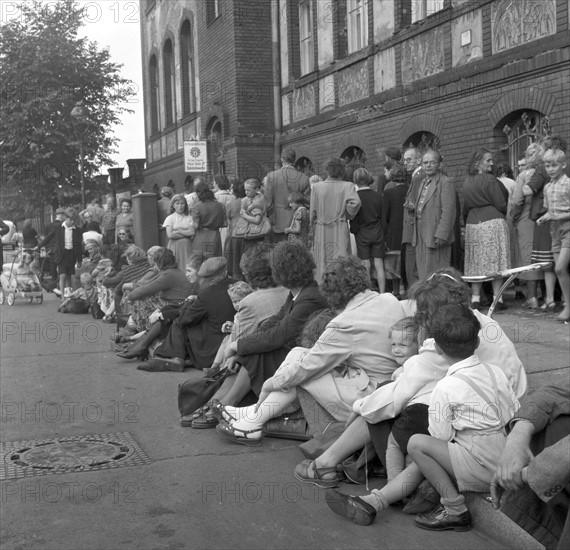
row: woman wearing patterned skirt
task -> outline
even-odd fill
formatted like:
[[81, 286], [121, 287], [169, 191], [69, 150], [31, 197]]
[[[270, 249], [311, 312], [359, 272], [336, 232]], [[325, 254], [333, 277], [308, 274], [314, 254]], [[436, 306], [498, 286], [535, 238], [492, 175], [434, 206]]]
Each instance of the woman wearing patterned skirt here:
[[[505, 217], [507, 209], [508, 192], [502, 183], [492, 175], [493, 163], [492, 153], [482, 148], [474, 152], [469, 163], [468, 176], [464, 186], [464, 216], [466, 224], [465, 241], [465, 276], [479, 276], [492, 274], [510, 268], [510, 248], [509, 231]], [[477, 310], [480, 305], [481, 283], [472, 283], [472, 307]], [[499, 278], [492, 281], [493, 293], [497, 297], [503, 281]], [[500, 310], [507, 309], [501, 298], [495, 309]]]

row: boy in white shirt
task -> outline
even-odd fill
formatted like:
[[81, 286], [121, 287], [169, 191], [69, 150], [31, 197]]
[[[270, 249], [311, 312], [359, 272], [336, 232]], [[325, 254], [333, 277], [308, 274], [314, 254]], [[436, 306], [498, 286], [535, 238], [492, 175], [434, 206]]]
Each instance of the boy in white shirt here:
[[471, 516], [459, 491], [487, 491], [506, 441], [504, 426], [517, 410], [519, 403], [503, 371], [495, 365], [481, 363], [473, 353], [479, 344], [480, 323], [468, 307], [460, 305], [448, 305], [436, 312], [429, 321], [429, 331], [434, 337], [436, 351], [446, 359], [450, 367], [445, 377], [437, 383], [431, 395], [429, 409], [429, 435], [416, 434], [411, 437], [408, 444], [408, 451], [414, 462], [381, 490], [375, 490], [363, 497], [350, 496], [333, 491], [327, 491], [326, 502], [333, 511], [350, 519], [356, 524], [369, 525], [379, 512], [411, 493], [424, 477], [435, 487], [439, 494], [441, 506], [429, 513], [416, 515], [416, 524], [424, 529], [465, 531], [471, 528]]

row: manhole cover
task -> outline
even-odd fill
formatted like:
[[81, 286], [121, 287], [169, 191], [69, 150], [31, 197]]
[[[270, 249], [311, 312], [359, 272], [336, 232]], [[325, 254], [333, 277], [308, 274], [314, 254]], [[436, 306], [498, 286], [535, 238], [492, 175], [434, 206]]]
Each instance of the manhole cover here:
[[10, 442], [1, 444], [3, 461], [0, 467], [0, 480], [13, 479], [25, 477], [59, 473], [82, 472], [148, 464], [150, 460], [128, 432], [110, 434], [100, 434], [53, 439]]

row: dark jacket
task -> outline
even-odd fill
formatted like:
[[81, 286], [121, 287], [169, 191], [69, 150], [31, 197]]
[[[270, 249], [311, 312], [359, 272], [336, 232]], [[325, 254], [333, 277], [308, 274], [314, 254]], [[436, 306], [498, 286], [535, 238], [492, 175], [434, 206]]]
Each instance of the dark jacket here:
[[227, 291], [228, 287], [235, 281], [227, 277], [220, 281], [204, 288], [199, 291], [195, 300], [184, 304], [181, 308], [178, 322], [186, 331], [186, 335], [189, 342], [191, 360], [194, 366], [199, 369], [210, 367], [225, 335], [221, 330], [223, 324], [227, 321], [232, 321], [236, 312]]
[[285, 303], [276, 315], [271, 317], [261, 324], [259, 328], [246, 338], [238, 340], [237, 344], [239, 356], [263, 353], [276, 350], [285, 346], [294, 347], [301, 332], [310, 315], [318, 310], [329, 307], [319, 290], [315, 281], [303, 288], [294, 301], [291, 292]]
[[[65, 225], [63, 224], [56, 229], [54, 236], [54, 259], [56, 263], [60, 263], [63, 259], [63, 252], [65, 249]], [[80, 228], [73, 228], [72, 236], [73, 250], [73, 258], [75, 263], [81, 263], [83, 255], [83, 249], [82, 232]]]
[[55, 250], [55, 235], [58, 228], [62, 226], [62, 221], [55, 219], [48, 227], [45, 238], [38, 243], [38, 248], [46, 247], [46, 249], [51, 250]]

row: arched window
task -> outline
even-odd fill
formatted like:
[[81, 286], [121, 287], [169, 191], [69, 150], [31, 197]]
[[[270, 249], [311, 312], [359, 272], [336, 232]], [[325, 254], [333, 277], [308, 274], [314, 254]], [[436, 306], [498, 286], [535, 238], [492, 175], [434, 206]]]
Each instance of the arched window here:
[[185, 193], [188, 194], [192, 193], [194, 190], [194, 180], [192, 176], [188, 175], [187, 175], [185, 179], [184, 184]]
[[193, 28], [190, 20], [185, 20], [181, 30], [180, 37], [182, 93], [182, 114], [187, 115], [196, 111], [195, 65]]
[[152, 192], [156, 194], [160, 194], [159, 186], [158, 183], [154, 183], [152, 188]]
[[505, 158], [500, 160], [507, 162], [512, 169], [514, 174], [518, 175], [518, 161], [524, 157], [527, 148], [530, 144], [538, 141], [543, 137], [551, 134], [550, 122], [548, 117], [536, 111], [528, 110], [518, 110], [510, 114], [501, 121], [496, 129], [502, 132], [501, 140], [504, 144], [499, 148]]
[[156, 56], [152, 54], [149, 64], [150, 88], [150, 122], [151, 134], [155, 133], [159, 131], [159, 88], [158, 65]]
[[303, 173], [309, 177], [314, 174], [313, 164], [311, 160], [306, 157], [300, 157], [294, 164], [295, 169], [300, 172]]
[[431, 149], [439, 152], [440, 146], [440, 141], [438, 137], [434, 134], [430, 132], [426, 131], [427, 132], [416, 132], [405, 142], [403, 147], [404, 151], [409, 148], [413, 147], [420, 151], [423, 154], [426, 150]]
[[348, 181], [352, 181], [352, 176], [355, 170], [359, 168], [366, 168], [366, 154], [360, 147], [356, 146], [351, 146], [346, 148], [341, 155], [341, 158], [345, 161], [346, 165], [346, 169], [345, 178]]
[[175, 185], [172, 179], [170, 179], [166, 185], [166, 186], [170, 188], [174, 191], [175, 189]]
[[163, 54], [164, 76], [164, 98], [165, 120], [165, 125], [167, 126], [173, 123], [175, 119], [175, 105], [174, 101], [175, 85], [175, 74], [173, 48], [172, 42], [169, 38], [164, 45]]

